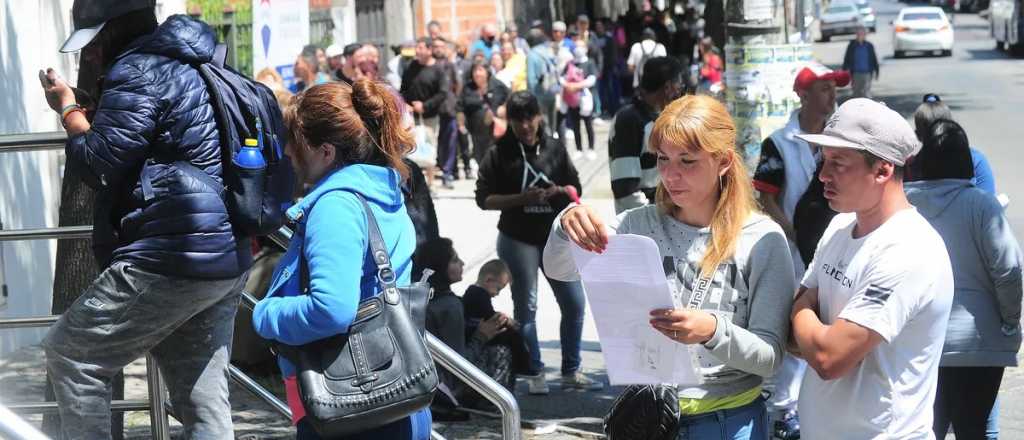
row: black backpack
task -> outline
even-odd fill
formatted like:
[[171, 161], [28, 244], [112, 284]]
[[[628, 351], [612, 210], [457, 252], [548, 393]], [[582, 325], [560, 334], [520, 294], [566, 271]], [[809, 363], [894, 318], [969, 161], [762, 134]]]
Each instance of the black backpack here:
[[[285, 130], [282, 114], [274, 94], [268, 87], [245, 76], [225, 64], [227, 47], [218, 43], [212, 62], [193, 65], [202, 77], [210, 96], [219, 133], [223, 166], [223, 178], [226, 189], [225, 201], [236, 235], [251, 236], [268, 235], [284, 225], [284, 211], [292, 199], [295, 179], [290, 159], [284, 154]], [[244, 168], [236, 165], [233, 160], [248, 138], [257, 140], [267, 167], [260, 169]]]

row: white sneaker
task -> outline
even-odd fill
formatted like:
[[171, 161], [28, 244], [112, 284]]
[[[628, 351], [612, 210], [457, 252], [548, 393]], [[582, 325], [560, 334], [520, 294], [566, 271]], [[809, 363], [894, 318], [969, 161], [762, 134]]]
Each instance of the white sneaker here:
[[597, 155], [595, 151], [593, 150], [588, 150], [585, 155], [588, 160], [595, 160], [597, 159]]
[[583, 153], [577, 150], [573, 150], [570, 154], [571, 159], [574, 161], [579, 160], [583, 154]]
[[561, 382], [562, 389], [572, 389], [588, 391], [594, 391], [603, 389], [604, 384], [602, 382], [596, 381], [578, 371], [569, 375], [562, 375]]
[[519, 377], [526, 380], [528, 384], [528, 393], [532, 395], [546, 395], [550, 393], [549, 387], [546, 381], [546, 378], [543, 372], [536, 375], [520, 375]]

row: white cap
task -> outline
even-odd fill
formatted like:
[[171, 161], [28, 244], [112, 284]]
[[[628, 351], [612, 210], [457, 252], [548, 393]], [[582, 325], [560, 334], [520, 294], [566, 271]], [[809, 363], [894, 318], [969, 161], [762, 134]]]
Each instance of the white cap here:
[[336, 56], [340, 56], [343, 55], [344, 47], [341, 45], [335, 43], [328, 46], [325, 50], [325, 54], [328, 58], [332, 58]]
[[922, 146], [910, 124], [899, 113], [890, 109], [883, 103], [864, 98], [855, 98], [844, 103], [828, 120], [822, 134], [803, 134], [795, 136], [812, 144], [828, 147], [857, 149], [868, 152], [898, 166], [904, 166], [909, 158], [917, 154]]

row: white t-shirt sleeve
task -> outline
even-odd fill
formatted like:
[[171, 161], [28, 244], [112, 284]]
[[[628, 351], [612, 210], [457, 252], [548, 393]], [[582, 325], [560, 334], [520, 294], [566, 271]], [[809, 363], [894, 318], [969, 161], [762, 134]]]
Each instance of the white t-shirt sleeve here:
[[837, 318], [852, 322], [876, 332], [888, 343], [898, 336], [908, 322], [916, 316], [920, 309], [920, 305], [930, 300], [929, 296], [935, 294], [931, 286], [935, 282], [934, 271], [927, 269], [926, 265], [920, 263], [920, 257], [911, 256], [895, 247], [887, 247], [884, 251], [876, 253], [877, 257], [871, 262], [857, 282], [857, 290]]
[[667, 56], [667, 52], [666, 48], [663, 44], [659, 43], [656, 46], [654, 53], [654, 56], [659, 57]]
[[631, 48], [630, 53], [627, 59], [627, 65], [632, 66], [636, 66], [642, 58], [642, 52], [641, 43], [634, 43]]

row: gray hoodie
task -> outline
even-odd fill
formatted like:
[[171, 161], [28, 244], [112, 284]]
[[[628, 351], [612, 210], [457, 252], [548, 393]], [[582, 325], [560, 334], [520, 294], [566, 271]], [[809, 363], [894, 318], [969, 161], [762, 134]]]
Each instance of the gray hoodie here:
[[1020, 325], [1022, 293], [1022, 252], [1001, 206], [993, 196], [973, 186], [969, 180], [943, 179], [929, 181], [909, 182], [904, 186], [908, 199], [939, 233], [945, 242], [953, 268], [954, 282], [954, 299], [940, 366], [945, 367], [982, 367], [1017, 366], [1017, 353], [1021, 345]]
[[[734, 255], [721, 263], [716, 271], [708, 295], [701, 308], [717, 318], [718, 325], [712, 338], [699, 350], [704, 384], [699, 387], [680, 388], [680, 397], [701, 399], [723, 397], [746, 391], [762, 383], [762, 378], [772, 376], [781, 364], [789, 329], [789, 316], [796, 287], [788, 245], [781, 228], [769, 218], [761, 214], [753, 214], [745, 223]], [[642, 235], [652, 238], [658, 245], [669, 280], [669, 285], [684, 305], [689, 299], [691, 286], [700, 266], [710, 234], [709, 228], [699, 228], [687, 225], [670, 216], [659, 213], [656, 206], [649, 205], [622, 212], [611, 227], [619, 233]], [[561, 228], [559, 214], [543, 254], [545, 272], [548, 277], [565, 281], [579, 280], [579, 276], [571, 252], [572, 245]]]

